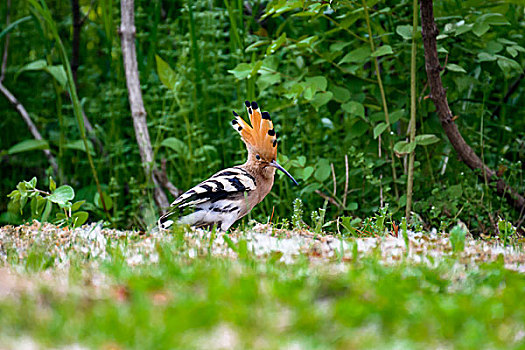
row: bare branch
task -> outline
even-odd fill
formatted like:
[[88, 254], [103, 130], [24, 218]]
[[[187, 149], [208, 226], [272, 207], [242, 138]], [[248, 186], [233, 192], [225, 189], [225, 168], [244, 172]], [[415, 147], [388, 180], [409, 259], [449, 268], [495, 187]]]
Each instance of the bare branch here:
[[154, 169], [154, 172], [156, 177], [164, 188], [168, 190], [175, 198], [179, 197], [182, 193], [182, 191], [181, 191], [174, 186], [169, 180], [167, 175], [166, 166], [166, 160], [164, 157], [161, 161], [161, 170], [159, 171], [158, 169]]
[[495, 188], [497, 194], [506, 198], [508, 202], [518, 210], [522, 210], [525, 205], [525, 198], [507, 185], [503, 179], [497, 176], [496, 172], [485, 165], [470, 146], [466, 143], [454, 121], [454, 116], [448, 104], [445, 88], [443, 86], [440, 73], [443, 69], [439, 62], [437, 50], [436, 39], [438, 31], [434, 18], [432, 0], [421, 0], [420, 7], [423, 43], [424, 47], [427, 76], [431, 92], [430, 96], [434, 103], [442, 126], [450, 142], [461, 160], [473, 170], [479, 169], [482, 172], [478, 175], [483, 179], [485, 175], [492, 188]]
[[348, 191], [349, 175], [348, 156], [349, 155], [345, 154], [345, 183], [343, 199], [343, 208], [346, 208], [346, 203]]
[[335, 171], [333, 163], [330, 163], [332, 175], [333, 181], [333, 196], [336, 197], [337, 189], [337, 185]]
[[315, 190], [314, 192], [332, 204], [341, 209], [343, 208], [337, 201], [336, 199], [328, 195], [327, 195], [319, 190]]
[[[0, 90], [7, 99], [15, 108], [21, 116], [28, 127], [30, 132], [36, 140], [44, 140], [33, 122], [30, 116], [25, 108], [9, 90], [0, 82]], [[56, 177], [58, 174], [58, 166], [56, 160], [48, 148], [43, 150], [45, 155], [52, 167]]]
[[166, 195], [160, 187], [160, 183], [152, 169], [154, 165], [153, 153], [146, 121], [146, 113], [140, 88], [140, 84], [138, 68], [136, 56], [134, 14], [134, 0], [121, 0], [121, 25], [120, 30], [122, 51], [129, 99], [134, 128], [141, 158], [144, 170], [147, 178], [151, 179], [155, 187], [154, 198], [161, 211], [170, 206]]

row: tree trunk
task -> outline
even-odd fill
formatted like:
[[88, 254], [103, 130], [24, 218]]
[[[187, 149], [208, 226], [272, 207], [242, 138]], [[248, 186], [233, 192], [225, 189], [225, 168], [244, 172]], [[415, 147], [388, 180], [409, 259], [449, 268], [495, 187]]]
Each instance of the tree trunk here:
[[466, 143], [454, 121], [454, 117], [449, 107], [446, 95], [446, 91], [442, 83], [440, 73], [443, 69], [440, 65], [437, 51], [436, 38], [438, 34], [438, 30], [434, 20], [432, 0], [420, 0], [420, 5], [422, 32], [426, 67], [428, 80], [431, 92], [430, 96], [436, 107], [441, 124], [450, 142], [461, 160], [469, 167], [474, 170], [479, 169], [481, 171], [479, 175], [485, 182], [485, 178], [496, 191], [497, 194], [505, 197], [510, 204], [519, 211], [523, 210], [525, 206], [525, 198], [506, 184], [503, 179], [497, 176], [496, 172], [485, 165], [470, 146]]
[[138, 68], [136, 56], [134, 14], [134, 0], [121, 0], [121, 25], [120, 30], [122, 51], [128, 92], [134, 128], [141, 158], [146, 177], [152, 181], [155, 187], [154, 198], [161, 211], [170, 206], [166, 195], [160, 187], [160, 184], [155, 175], [152, 169], [154, 165], [153, 153], [146, 121], [146, 112], [144, 106], [141, 92]]

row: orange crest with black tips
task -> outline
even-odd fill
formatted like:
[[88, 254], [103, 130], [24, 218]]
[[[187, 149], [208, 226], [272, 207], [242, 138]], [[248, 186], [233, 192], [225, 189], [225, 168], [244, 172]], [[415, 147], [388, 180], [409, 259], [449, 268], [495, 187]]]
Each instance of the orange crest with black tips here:
[[232, 122], [233, 127], [241, 136], [249, 151], [260, 155], [265, 160], [270, 161], [276, 159], [277, 149], [277, 136], [268, 112], [261, 112], [256, 102], [245, 101], [246, 108], [250, 119], [250, 124], [246, 123], [236, 112], [232, 112], [236, 118]]

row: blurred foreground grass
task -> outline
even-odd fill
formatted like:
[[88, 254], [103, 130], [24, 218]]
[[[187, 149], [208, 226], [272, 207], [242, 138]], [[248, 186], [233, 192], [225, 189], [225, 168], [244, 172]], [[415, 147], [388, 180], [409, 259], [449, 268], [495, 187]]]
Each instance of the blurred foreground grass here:
[[[94, 236], [82, 238], [97, 243], [89, 250], [70, 245], [61, 259], [57, 259], [57, 244], [68, 245], [59, 238], [69, 232], [57, 230], [46, 240], [19, 233], [19, 240], [30, 239], [31, 243], [23, 252], [13, 243], [0, 242], [3, 265], [0, 269], [0, 344], [10, 349], [27, 340], [46, 348], [77, 346], [89, 348], [180, 349], [246, 348], [267, 349], [435, 348], [523, 348], [525, 339], [525, 275], [505, 269], [503, 259], [471, 266], [452, 256], [429, 264], [401, 261], [386, 265], [379, 251], [373, 250], [364, 255], [315, 259], [311, 254], [299, 253], [291, 263], [285, 264], [275, 252], [258, 257], [242, 247], [242, 238], [234, 243], [235, 257], [214, 254], [206, 248], [212, 236], [202, 238], [199, 250], [194, 251], [195, 241], [189, 241], [182, 232], [161, 236], [150, 242], [150, 251], [143, 246], [135, 247], [151, 238], [137, 233], [116, 234], [104, 241]], [[98, 244], [105, 245], [98, 253], [94, 247]], [[125, 252], [135, 251], [139, 259]]]

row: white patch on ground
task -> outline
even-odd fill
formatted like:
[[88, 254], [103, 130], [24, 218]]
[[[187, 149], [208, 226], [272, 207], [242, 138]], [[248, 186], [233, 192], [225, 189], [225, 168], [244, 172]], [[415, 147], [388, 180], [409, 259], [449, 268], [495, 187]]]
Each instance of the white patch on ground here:
[[[455, 255], [452, 250], [448, 235], [433, 230], [425, 233], [408, 231], [408, 248], [402, 235], [396, 237], [390, 234], [379, 237], [344, 238], [330, 235], [321, 235], [305, 230], [296, 231], [278, 230], [269, 225], [257, 224], [247, 232], [234, 231], [226, 234], [229, 239], [235, 246], [239, 246], [239, 242], [245, 241], [248, 253], [258, 257], [272, 257], [288, 264], [293, 262], [301, 255], [306, 256], [312, 261], [330, 261], [334, 270], [344, 270], [344, 262], [363, 258], [370, 255], [381, 257], [382, 263], [389, 264], [404, 262], [423, 263], [434, 267], [444, 259], [455, 257], [458, 265], [467, 265], [473, 268], [479, 263], [501, 260], [506, 268], [525, 273], [525, 252], [522, 246], [506, 246], [496, 241], [487, 241], [466, 237], [464, 251]], [[55, 270], [68, 269], [71, 256], [75, 255], [77, 259], [79, 254], [96, 266], [101, 262], [111, 258], [109, 251], [118, 249], [130, 266], [158, 262], [157, 244], [171, 242], [176, 238], [171, 232], [163, 230], [144, 234], [139, 232], [104, 229], [98, 224], [92, 224], [69, 230], [60, 228], [50, 224], [41, 224], [35, 221], [33, 224], [15, 227], [7, 226], [0, 228], [0, 265], [9, 266], [7, 259], [7, 251], [15, 249], [19, 259], [23, 260], [29, 254], [35, 243], [42, 245], [54, 259]], [[214, 233], [200, 228], [184, 232], [185, 253], [190, 258], [209, 254], [233, 258], [239, 256], [224, 238], [225, 234], [220, 232]], [[93, 285], [104, 282], [93, 280]]]

